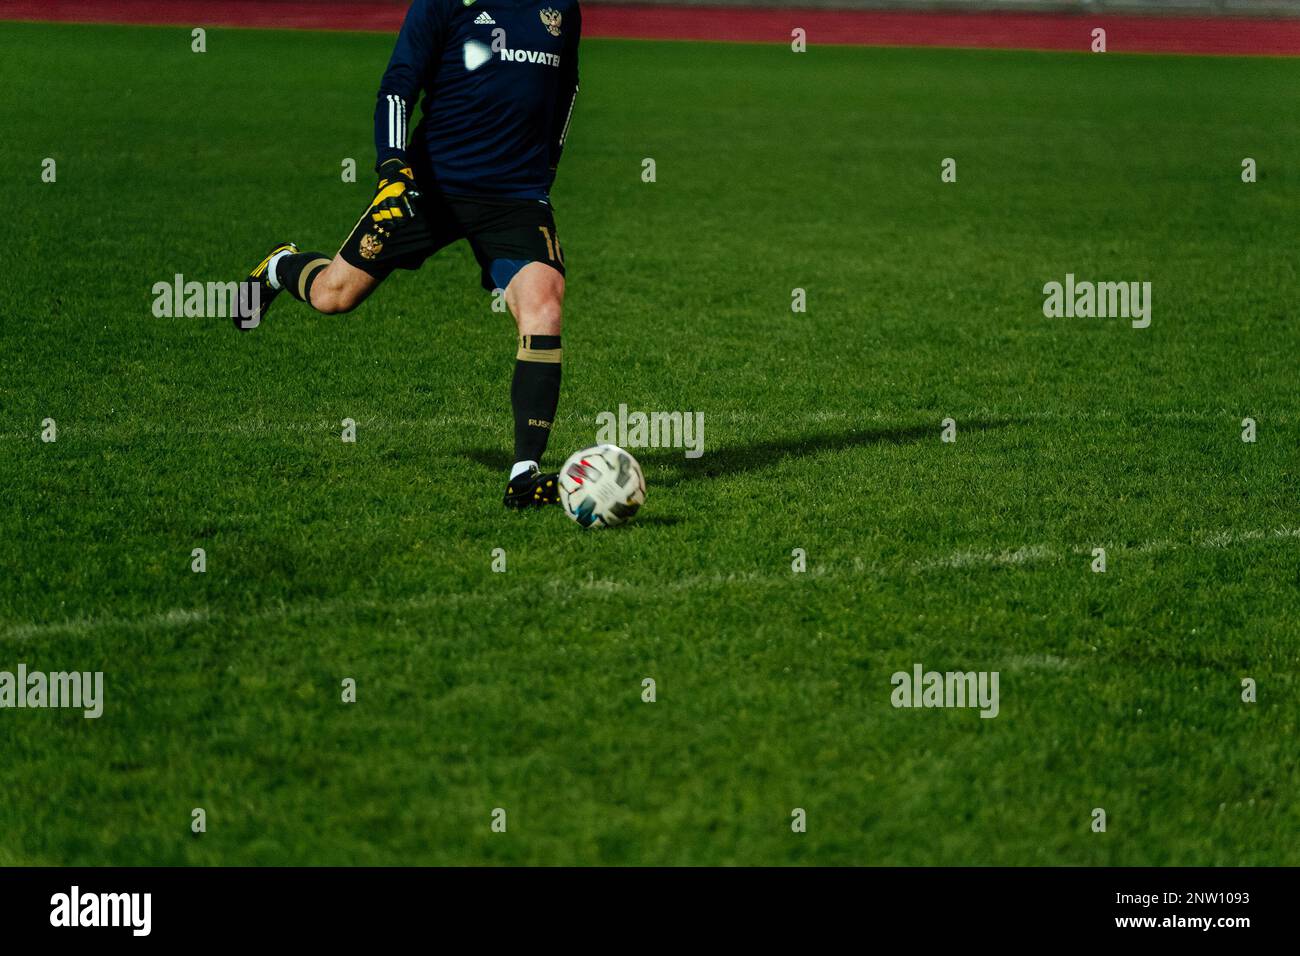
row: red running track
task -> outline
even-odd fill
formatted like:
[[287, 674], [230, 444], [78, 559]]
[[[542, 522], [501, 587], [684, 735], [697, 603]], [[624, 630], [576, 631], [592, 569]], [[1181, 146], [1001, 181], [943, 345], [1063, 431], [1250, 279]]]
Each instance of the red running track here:
[[[1170, 17], [1012, 13], [940, 13], [885, 11], [788, 10], [591, 4], [583, 9], [584, 36], [789, 43], [794, 27], [804, 28], [809, 44], [846, 44], [900, 46], [929, 46], [1088, 51], [1094, 27], [1106, 29], [1108, 52], [1280, 55], [1300, 55], [1300, 19]], [[386, 0], [67, 0], [0, 0], [0, 20], [18, 20], [289, 28], [396, 32], [407, 3]]]

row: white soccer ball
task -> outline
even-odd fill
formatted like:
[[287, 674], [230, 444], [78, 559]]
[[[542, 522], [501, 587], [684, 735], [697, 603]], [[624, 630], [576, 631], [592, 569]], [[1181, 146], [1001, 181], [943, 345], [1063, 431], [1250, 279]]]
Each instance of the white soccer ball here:
[[645, 499], [645, 483], [641, 468], [633, 456], [618, 446], [604, 444], [577, 451], [566, 460], [559, 473], [559, 495], [561, 504], [567, 514], [585, 528], [609, 527], [624, 523], [636, 513]]

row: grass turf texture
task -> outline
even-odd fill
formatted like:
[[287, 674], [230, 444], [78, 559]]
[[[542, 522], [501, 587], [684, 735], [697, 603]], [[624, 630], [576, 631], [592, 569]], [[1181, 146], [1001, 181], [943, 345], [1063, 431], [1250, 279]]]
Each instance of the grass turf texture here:
[[[0, 193], [9, 212], [0, 391], [0, 668], [105, 670], [106, 714], [95, 722], [68, 711], [0, 711], [0, 863], [1296, 864], [1299, 577], [1294, 226], [1300, 209], [1294, 61], [831, 48], [592, 41], [583, 46], [583, 90], [555, 197], [570, 270], [565, 387], [551, 461], [594, 439], [596, 413], [618, 407], [705, 411], [705, 457], [642, 449], [649, 503], [628, 529], [584, 534], [558, 511], [510, 515], [499, 506], [510, 436], [511, 322], [491, 310], [463, 244], [387, 284], [353, 316], [319, 318], [286, 297], [257, 332], [237, 336], [226, 321], [152, 317], [153, 282], [237, 278], [277, 239], [333, 251], [370, 195], [372, 94], [392, 42], [385, 36], [211, 30], [202, 56], [180, 29], [5, 25], [0, 41], [7, 79]], [[1042, 317], [1042, 284], [1065, 276], [1153, 282], [1153, 324]], [[891, 673], [926, 668], [1001, 672], [1001, 714], [891, 708]], [[489, 832], [492, 808], [509, 810], [508, 834]], [[940, 184], [939, 162], [958, 159], [958, 183]], [[1242, 157], [1259, 161], [1260, 182], [1240, 182]], [[1239, 701], [1241, 678], [1258, 680], [1259, 703]], [[190, 834], [191, 808], [207, 809], [208, 833]], [[1243, 416], [1259, 420], [1258, 443], [1239, 440]], [[1106, 574], [1088, 570], [1096, 545], [1109, 548]], [[358, 680], [358, 703], [340, 703], [342, 678]], [[38, 181], [45, 156], [58, 160], [57, 184]], [[792, 288], [808, 290], [808, 313], [791, 314]], [[190, 573], [192, 548], [207, 549], [208, 573]], [[808, 810], [808, 833], [790, 832], [793, 807]], [[345, 156], [362, 168], [355, 185], [339, 181]], [[957, 444], [939, 442], [945, 416], [958, 421]], [[1093, 807], [1107, 809], [1108, 832], [1089, 831]], [[356, 445], [339, 441], [345, 416], [359, 423]], [[791, 549], [807, 549], [808, 572], [791, 573]], [[57, 443], [38, 440], [43, 418], [57, 419]], [[640, 702], [645, 676], [658, 681], [658, 702]], [[640, 181], [642, 158], [657, 160], [657, 183]], [[506, 549], [508, 573], [491, 572], [492, 549]]]

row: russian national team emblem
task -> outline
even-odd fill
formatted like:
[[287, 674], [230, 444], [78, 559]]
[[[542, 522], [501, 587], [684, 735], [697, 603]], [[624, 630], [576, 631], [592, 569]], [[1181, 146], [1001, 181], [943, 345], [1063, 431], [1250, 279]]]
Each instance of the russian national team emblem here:
[[540, 19], [552, 36], [559, 37], [561, 34], [561, 23], [562, 17], [560, 13], [554, 9], [549, 7], [542, 9], [539, 13]]
[[360, 240], [360, 253], [362, 257], [368, 260], [373, 260], [383, 248], [383, 243], [376, 235], [368, 233]]

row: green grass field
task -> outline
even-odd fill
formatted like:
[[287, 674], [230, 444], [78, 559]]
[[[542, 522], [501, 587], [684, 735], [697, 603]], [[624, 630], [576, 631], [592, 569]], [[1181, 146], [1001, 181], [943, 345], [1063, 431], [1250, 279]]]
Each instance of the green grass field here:
[[[704, 411], [705, 455], [641, 448], [648, 504], [627, 529], [587, 534], [558, 512], [502, 513], [515, 331], [482, 291], [464, 244], [391, 281], [353, 315], [320, 318], [286, 297], [249, 336], [219, 319], [158, 319], [150, 313], [156, 281], [237, 279], [279, 238], [333, 252], [370, 196], [372, 96], [392, 41], [385, 36], [215, 30], [199, 56], [185, 29], [4, 25], [0, 195], [9, 223], [0, 293], [0, 669], [104, 671], [105, 714], [0, 709], [0, 864], [1299, 864], [1300, 564], [1295, 226], [1300, 217], [1295, 61], [1254, 59], [766, 46], [592, 40], [584, 44], [582, 93], [554, 197], [569, 268], [563, 401], [549, 463], [593, 440], [601, 410]], [[1042, 285], [1065, 277], [1153, 282], [1152, 323], [1043, 317]], [[891, 673], [925, 669], [999, 671], [1001, 713], [891, 707]], [[958, 160], [958, 182], [940, 183], [942, 158]], [[1242, 158], [1258, 161], [1259, 182], [1241, 182]], [[207, 573], [190, 572], [193, 548], [207, 549]], [[41, 183], [43, 158], [57, 160], [57, 183]], [[1242, 418], [1258, 420], [1258, 441], [1242, 442]], [[1096, 546], [1107, 548], [1107, 573], [1089, 569]], [[206, 809], [207, 833], [190, 832], [194, 807]], [[792, 289], [807, 290], [807, 313], [791, 312]], [[357, 421], [356, 444], [339, 440], [344, 417]], [[791, 832], [792, 809], [807, 810], [807, 833]], [[1243, 678], [1258, 682], [1258, 702], [1241, 702]], [[343, 184], [339, 164], [351, 156], [361, 174]], [[495, 807], [508, 811], [507, 833], [490, 830]]]

